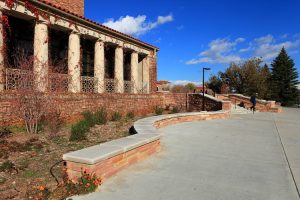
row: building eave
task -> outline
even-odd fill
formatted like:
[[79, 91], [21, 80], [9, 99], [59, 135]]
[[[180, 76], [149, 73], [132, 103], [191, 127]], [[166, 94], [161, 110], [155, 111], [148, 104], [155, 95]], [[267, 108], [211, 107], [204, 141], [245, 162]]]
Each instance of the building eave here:
[[44, 10], [48, 10], [49, 12], [53, 12], [53, 13], [62, 15], [72, 20], [93, 28], [99, 31], [122, 39], [126, 41], [129, 41], [133, 43], [141, 46], [147, 49], [154, 51], [159, 51], [159, 48], [147, 43], [140, 40], [129, 35], [125, 34], [113, 29], [96, 22], [72, 12], [69, 11], [44, 0], [28, 0], [32, 3], [36, 5], [41, 9]]

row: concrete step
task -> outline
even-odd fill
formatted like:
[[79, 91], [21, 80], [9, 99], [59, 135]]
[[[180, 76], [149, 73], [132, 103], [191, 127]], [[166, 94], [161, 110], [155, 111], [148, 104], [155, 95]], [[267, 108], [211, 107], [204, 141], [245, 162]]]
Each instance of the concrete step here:
[[254, 112], [250, 110], [236, 105], [232, 105], [231, 112], [233, 114], [250, 114]]

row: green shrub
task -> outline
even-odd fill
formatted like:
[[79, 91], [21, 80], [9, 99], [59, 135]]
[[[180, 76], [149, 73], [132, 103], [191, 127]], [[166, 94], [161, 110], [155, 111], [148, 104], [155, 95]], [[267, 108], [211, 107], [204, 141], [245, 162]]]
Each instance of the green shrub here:
[[162, 115], [163, 113], [163, 108], [159, 107], [160, 106], [156, 106], [155, 109], [155, 114], [158, 115]]
[[126, 116], [127, 119], [134, 119], [135, 115], [134, 116], [134, 112], [130, 111], [132, 112], [128, 112]]
[[120, 121], [122, 117], [122, 115], [118, 112], [113, 112], [113, 114], [111, 116], [111, 120], [114, 121]]
[[76, 124], [72, 126], [71, 131], [71, 135], [69, 139], [71, 141], [76, 141], [85, 140], [86, 138], [86, 134], [89, 130], [89, 123], [85, 120], [83, 120], [81, 121]]
[[94, 118], [95, 124], [99, 125], [106, 124], [107, 122], [107, 113], [105, 109], [104, 108], [100, 108], [102, 109], [96, 111], [94, 115]]
[[175, 106], [174, 106], [171, 111], [171, 113], [179, 113], [179, 108]]
[[90, 128], [91, 127], [95, 126], [96, 123], [95, 122], [94, 115], [89, 111], [85, 111], [87, 112], [83, 112], [82, 114], [84, 118], [84, 119]]

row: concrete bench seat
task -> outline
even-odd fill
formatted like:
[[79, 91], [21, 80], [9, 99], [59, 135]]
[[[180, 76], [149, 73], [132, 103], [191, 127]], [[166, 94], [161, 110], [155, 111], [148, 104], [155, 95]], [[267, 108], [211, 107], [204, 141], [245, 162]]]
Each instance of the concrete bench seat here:
[[134, 129], [136, 130], [137, 134], [115, 140], [76, 151], [68, 153], [63, 155], [63, 158], [66, 163], [67, 171], [69, 178], [76, 181], [81, 175], [82, 171], [86, 171], [90, 173], [96, 173], [97, 176], [106, 179], [113, 175], [122, 169], [139, 161], [160, 150], [160, 139], [162, 135], [159, 130], [160, 127], [178, 123], [199, 120], [225, 119], [229, 117], [229, 111], [218, 111], [214, 112], [204, 112], [182, 113], [149, 117], [139, 120], [134, 123]]
[[68, 161], [76, 162], [86, 164], [92, 165], [97, 163], [101, 161], [126, 152], [133, 149], [159, 139], [162, 136], [159, 134], [154, 134], [150, 133], [152, 134], [138, 134], [131, 136], [115, 140], [94, 146], [90, 147], [80, 150], [68, 153], [63, 155], [63, 160]]

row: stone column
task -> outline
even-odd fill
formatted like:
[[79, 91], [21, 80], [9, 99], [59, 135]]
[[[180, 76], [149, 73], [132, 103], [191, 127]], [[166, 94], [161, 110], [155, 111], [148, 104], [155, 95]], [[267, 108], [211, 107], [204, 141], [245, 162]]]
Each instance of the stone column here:
[[72, 32], [69, 37], [68, 57], [68, 69], [70, 77], [69, 87], [69, 91], [75, 93], [76, 93], [80, 92], [81, 88], [80, 79], [80, 64], [81, 66], [80, 59], [80, 34], [76, 32]]
[[117, 83], [116, 92], [119, 93], [123, 93], [124, 91], [124, 75], [123, 58], [123, 47], [121, 46], [117, 46], [115, 50], [115, 79], [119, 82]]
[[134, 94], [138, 93], [138, 85], [139, 87], [138, 82], [139, 79], [138, 74], [138, 53], [136, 52], [132, 52], [131, 57], [131, 79], [133, 86], [133, 92]]
[[105, 84], [104, 80], [105, 76], [105, 67], [104, 48], [104, 42], [100, 40], [98, 40], [95, 44], [95, 48], [94, 65], [94, 76], [96, 79], [97, 85], [96, 92], [99, 93], [103, 93], [105, 89]]
[[149, 58], [148, 56], [144, 58], [142, 62], [143, 62], [143, 88], [145, 88], [145, 93], [147, 93], [148, 94], [150, 90], [150, 75], [149, 62]]
[[[5, 80], [5, 73], [4, 69], [5, 71], [4, 60], [4, 41], [3, 34], [4, 28], [1, 22], [0, 25], [0, 92], [4, 90]], [[0, 10], [0, 17], [2, 20], [2, 13]]]
[[35, 86], [38, 91], [44, 92], [47, 90], [48, 74], [48, 27], [45, 21], [37, 21], [35, 25], [34, 42], [34, 65], [33, 69], [35, 81]]

